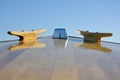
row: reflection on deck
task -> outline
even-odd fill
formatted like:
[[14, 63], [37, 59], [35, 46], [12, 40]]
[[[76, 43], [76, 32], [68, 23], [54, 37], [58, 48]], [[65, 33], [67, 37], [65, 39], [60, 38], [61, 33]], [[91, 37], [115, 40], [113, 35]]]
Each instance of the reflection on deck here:
[[100, 43], [85, 43], [81, 44], [75, 44], [76, 47], [87, 48], [85, 49], [97, 50], [108, 53], [112, 52], [112, 50], [106, 47], [102, 47]]
[[67, 40], [65, 39], [53, 39], [53, 43], [55, 47], [61, 47], [66, 48], [67, 46]]
[[9, 50], [13, 51], [14, 50], [18, 50], [22, 49], [31, 48], [44, 47], [46, 46], [46, 44], [41, 42], [35, 41], [31, 41], [33, 42], [19, 42], [19, 44], [12, 46], [9, 47]]

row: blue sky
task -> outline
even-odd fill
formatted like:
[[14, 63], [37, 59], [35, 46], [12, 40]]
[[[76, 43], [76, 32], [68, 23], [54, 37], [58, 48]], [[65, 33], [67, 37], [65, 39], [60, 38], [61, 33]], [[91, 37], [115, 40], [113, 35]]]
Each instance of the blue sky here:
[[82, 37], [82, 36], [75, 33], [75, 31], [76, 29], [93, 31], [94, 32], [109, 32], [113, 33], [113, 36], [112, 37], [104, 38], [102, 39], [105, 40], [115, 42], [120, 42], [120, 0], [0, 0], [0, 41], [14, 39], [18, 38], [7, 34], [7, 31], [13, 31], [30, 30], [35, 29], [33, 30], [39, 29], [43, 29], [43, 28], [47, 30], [44, 34], [38, 36], [41, 36], [52, 35], [54, 30], [54, 28], [66, 28], [68, 33], [68, 35], [70, 35]]

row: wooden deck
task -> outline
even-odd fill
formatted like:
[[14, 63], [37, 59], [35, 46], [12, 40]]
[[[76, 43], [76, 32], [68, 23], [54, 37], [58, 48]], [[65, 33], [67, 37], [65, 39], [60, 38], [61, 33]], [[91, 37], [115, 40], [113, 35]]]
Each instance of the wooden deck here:
[[0, 80], [120, 80], [120, 44], [115, 44], [111, 43], [103, 42], [99, 46], [90, 44], [84, 44], [82, 39], [72, 38], [68, 38], [68, 40], [55, 40], [48, 38], [41, 38], [38, 43], [41, 43], [46, 45], [44, 47], [38, 46], [33, 45], [33, 48], [32, 45], [33, 44], [24, 45], [24, 47], [10, 50], [12, 49], [10, 48], [15, 48], [15, 46], [20, 47], [19, 42], [16, 41], [12, 42], [0, 43]]

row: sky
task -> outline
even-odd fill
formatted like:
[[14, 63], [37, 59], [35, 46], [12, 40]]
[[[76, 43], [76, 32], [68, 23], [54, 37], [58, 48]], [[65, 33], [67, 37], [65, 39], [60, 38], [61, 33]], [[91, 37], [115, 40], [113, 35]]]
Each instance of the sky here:
[[96, 32], [108, 32], [113, 33], [113, 36], [104, 38], [102, 40], [114, 42], [120, 42], [120, 0], [0, 0], [0, 41], [9, 40], [18, 39], [18, 37], [7, 34], [8, 31], [19, 31], [23, 30], [25, 31], [42, 29], [46, 29], [46, 32], [37, 36], [47, 36], [52, 35], [55, 28], [66, 28], [66, 29], [68, 36], [71, 36], [84, 37], [74, 32], [78, 29], [80, 30]]

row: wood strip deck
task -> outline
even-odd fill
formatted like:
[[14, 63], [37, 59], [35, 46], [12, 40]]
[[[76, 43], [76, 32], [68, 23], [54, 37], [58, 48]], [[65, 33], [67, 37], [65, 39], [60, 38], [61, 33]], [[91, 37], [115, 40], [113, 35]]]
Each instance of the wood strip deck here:
[[[52, 39], [40, 39], [39, 42], [42, 43], [46, 44], [46, 46], [44, 47], [27, 48], [18, 50], [12, 51], [9, 50], [9, 46], [10, 47], [18, 44], [16, 42], [10, 43], [5, 44], [3, 47], [1, 45], [0, 54], [0, 80], [120, 80], [120, 52], [119, 54], [120, 49], [117, 47], [120, 47], [120, 45], [111, 43], [102, 42], [101, 47], [106, 47], [107, 49], [111, 49], [111, 52], [106, 52], [99, 50], [91, 49], [80, 47], [76, 47], [75, 44], [84, 44], [81, 42], [82, 41], [75, 38], [69, 38], [67, 42], [66, 41], [62, 41], [59, 43], [58, 44], [59, 40], [55, 41]], [[67, 44], [67, 46], [63, 45], [66, 44]], [[64, 44], [60, 43], [63, 42]], [[3, 48], [4, 50], [1, 49]], [[57, 47], [56, 45], [57, 43]]]

